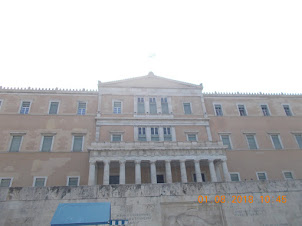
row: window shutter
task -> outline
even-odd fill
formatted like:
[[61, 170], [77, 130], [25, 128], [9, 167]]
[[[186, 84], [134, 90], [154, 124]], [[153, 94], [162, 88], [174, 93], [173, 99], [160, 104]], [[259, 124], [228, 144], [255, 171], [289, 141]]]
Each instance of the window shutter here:
[[68, 184], [68, 186], [78, 186], [78, 177], [69, 177]]
[[8, 179], [1, 179], [0, 187], [9, 187], [11, 182], [11, 179], [7, 178]]
[[22, 136], [13, 136], [10, 148], [10, 150], [8, 151], [13, 152], [19, 152], [20, 147], [22, 138]]
[[49, 114], [57, 114], [58, 108], [59, 103], [57, 102], [51, 102], [49, 112]]
[[47, 152], [51, 151], [51, 147], [53, 138], [53, 136], [44, 136], [43, 138], [43, 142], [41, 151], [43, 152]]
[[83, 137], [84, 136], [74, 136], [74, 140], [73, 149], [74, 152], [80, 152], [82, 151]]

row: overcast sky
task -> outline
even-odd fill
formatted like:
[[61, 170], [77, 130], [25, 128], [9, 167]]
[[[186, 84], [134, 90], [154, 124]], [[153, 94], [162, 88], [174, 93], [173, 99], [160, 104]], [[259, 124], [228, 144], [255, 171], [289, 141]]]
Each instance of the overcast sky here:
[[18, 87], [75, 88], [97, 89], [97, 80], [104, 82], [146, 75], [151, 71], [156, 75], [196, 84], [203, 83], [205, 92], [219, 91], [264, 92], [302, 92], [302, 1], [277, 1], [255, 0], [225, 1], [181, 1], [155, 0], [149, 1], [113, 0], [109, 1], [43, 0], [33, 1], [1, 0], [0, 5], [0, 86]]

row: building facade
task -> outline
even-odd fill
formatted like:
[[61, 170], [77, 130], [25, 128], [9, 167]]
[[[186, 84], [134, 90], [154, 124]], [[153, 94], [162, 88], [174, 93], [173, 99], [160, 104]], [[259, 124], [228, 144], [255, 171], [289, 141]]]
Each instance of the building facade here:
[[150, 73], [146, 76], [104, 83], [98, 82], [98, 91], [76, 90], [66, 90], [8, 89], [0, 87], [0, 178], [2, 187], [103, 185], [112, 184], [138, 184], [213, 182], [228, 181], [302, 179], [302, 95], [242, 94], [222, 94], [216, 93], [204, 94], [202, 85], [195, 85], [164, 78]]

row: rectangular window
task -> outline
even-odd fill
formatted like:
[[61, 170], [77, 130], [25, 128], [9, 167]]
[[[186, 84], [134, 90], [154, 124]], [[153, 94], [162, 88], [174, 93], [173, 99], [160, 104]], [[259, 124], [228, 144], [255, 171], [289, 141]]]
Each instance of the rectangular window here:
[[121, 142], [122, 140], [122, 135], [120, 134], [112, 134], [112, 142]]
[[169, 114], [169, 111], [167, 98], [161, 98], [161, 102], [162, 114]]
[[244, 105], [238, 105], [238, 109], [240, 116], [247, 116], [246, 110]]
[[216, 104], [214, 105], [215, 111], [216, 116], [223, 116], [222, 107], [220, 104]]
[[81, 136], [73, 136], [73, 146], [72, 151], [75, 152], [81, 152], [83, 148], [83, 138], [85, 137]]
[[151, 128], [151, 141], [159, 141], [159, 139], [158, 128]]
[[300, 149], [302, 149], [302, 134], [295, 134], [295, 137], [297, 142]]
[[41, 150], [43, 152], [50, 152], [52, 148], [53, 136], [43, 136], [43, 138]]
[[115, 114], [121, 114], [121, 105], [122, 105], [120, 101], [114, 101], [113, 112]]
[[230, 139], [230, 135], [221, 135], [221, 139], [223, 143], [223, 145], [227, 145], [228, 146], [228, 150], [231, 150], [232, 149]]
[[272, 142], [274, 146], [275, 149], [278, 150], [283, 149], [280, 138], [278, 134], [273, 134], [275, 135], [271, 135]]
[[138, 130], [138, 140], [141, 141], [146, 141], [146, 128], [144, 127], [139, 127]]
[[287, 180], [295, 179], [293, 177], [293, 175], [291, 171], [283, 171], [284, 178]]
[[190, 141], [197, 141], [197, 135], [195, 134], [187, 134], [187, 140]]
[[264, 116], [270, 116], [270, 113], [267, 105], [261, 105], [261, 108]]
[[156, 98], [149, 98], [149, 102], [150, 114], [157, 114], [157, 111]]
[[58, 112], [59, 102], [52, 102], [50, 103], [49, 114], [52, 115], [56, 115]]
[[171, 128], [169, 127], [165, 127], [163, 128], [164, 136], [164, 141], [172, 141], [172, 139]]
[[68, 177], [67, 180], [67, 186], [79, 186], [79, 177], [78, 176], [76, 177]]
[[119, 175], [110, 175], [109, 178], [109, 184], [119, 184]]
[[254, 150], [258, 149], [255, 137], [255, 135], [251, 134], [247, 135], [246, 136], [246, 137], [248, 144], [250, 150]]
[[184, 109], [184, 113], [187, 114], [192, 114], [191, 108], [191, 104], [189, 103], [183, 103]]
[[21, 143], [22, 139], [22, 136], [20, 135], [16, 135], [12, 137], [12, 139], [10, 147], [9, 152], [19, 152], [20, 150]]
[[80, 102], [82, 101], [78, 102], [78, 109], [77, 114], [80, 115], [85, 115], [86, 113], [86, 102]]
[[[205, 182], [205, 174], [203, 173], [201, 173], [202, 182]], [[193, 177], [193, 181], [196, 182], [197, 182], [196, 174], [194, 172]]]
[[289, 105], [283, 105], [284, 110], [286, 115], [288, 116], [292, 116], [292, 113], [290, 108]]
[[145, 109], [144, 98], [140, 97], [138, 97], [137, 104], [137, 109], [138, 107], [137, 112], [139, 114], [145, 114]]
[[36, 177], [34, 178], [34, 182], [33, 186], [36, 187], [45, 187], [46, 185], [46, 177]]
[[267, 180], [267, 177], [266, 172], [257, 172], [257, 176], [258, 180]]
[[0, 187], [11, 187], [12, 182], [12, 178], [0, 178]]
[[0, 110], [2, 105], [2, 100], [0, 100]]
[[240, 181], [240, 178], [239, 173], [230, 173], [231, 181]]
[[30, 109], [30, 105], [31, 105], [30, 101], [22, 101], [21, 109], [20, 110], [20, 114], [28, 114]]

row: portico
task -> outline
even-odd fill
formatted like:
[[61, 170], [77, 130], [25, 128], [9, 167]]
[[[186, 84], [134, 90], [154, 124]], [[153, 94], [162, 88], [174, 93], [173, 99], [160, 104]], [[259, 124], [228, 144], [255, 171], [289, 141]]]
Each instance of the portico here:
[[[111, 174], [110, 169], [115, 169], [115, 174], [119, 179], [119, 184], [136, 183], [134, 184], [148, 183], [157, 184], [159, 175], [165, 178], [163, 183], [183, 182], [181, 183], [194, 182], [202, 182], [202, 173], [209, 175], [207, 181], [216, 182], [221, 180], [220, 167], [223, 174], [223, 180], [229, 181], [230, 179], [226, 161], [225, 151], [223, 146], [217, 143], [209, 142], [201, 143], [193, 142], [163, 142], [145, 145], [141, 143], [119, 143], [115, 144], [109, 143], [94, 143], [90, 149], [89, 185], [99, 184], [108, 185]], [[102, 180], [98, 182], [98, 173], [101, 173]], [[126, 171], [128, 172], [126, 176]]]

